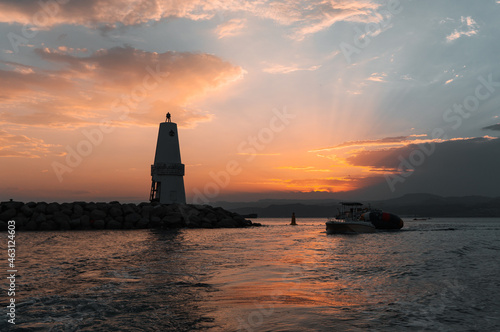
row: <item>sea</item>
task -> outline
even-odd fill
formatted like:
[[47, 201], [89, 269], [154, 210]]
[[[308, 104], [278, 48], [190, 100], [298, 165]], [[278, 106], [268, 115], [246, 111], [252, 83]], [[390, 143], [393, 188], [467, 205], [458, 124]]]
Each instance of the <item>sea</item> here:
[[[500, 218], [440, 218], [425, 220], [405, 219], [405, 227], [399, 231], [352, 235], [326, 235], [325, 220], [297, 217], [297, 226], [289, 225], [290, 219], [253, 219], [266, 226], [239, 229], [121, 230], [36, 232], [17, 232], [15, 242], [15, 296], [8, 296], [8, 280], [4, 276], [0, 298], [4, 314], [0, 322], [0, 330], [33, 331], [500, 331]], [[3, 263], [2, 274], [7, 277], [7, 233], [3, 232], [0, 236]], [[15, 325], [8, 322], [7, 307], [11, 298], [15, 299]]]

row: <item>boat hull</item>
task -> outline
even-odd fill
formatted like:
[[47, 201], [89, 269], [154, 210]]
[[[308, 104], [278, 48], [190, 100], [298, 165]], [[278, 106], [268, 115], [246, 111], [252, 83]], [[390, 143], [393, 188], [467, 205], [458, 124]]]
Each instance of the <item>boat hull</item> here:
[[338, 221], [327, 221], [326, 224], [326, 234], [349, 234], [368, 233], [372, 233], [376, 231], [376, 228], [372, 224], [364, 222], [360, 222], [352, 221], [354, 222]]
[[367, 222], [371, 222], [377, 230], [378, 229], [392, 230], [401, 229], [404, 225], [403, 220], [398, 216], [394, 214], [385, 212], [377, 211], [371, 211], [365, 213], [361, 215], [360, 220], [363, 220]]

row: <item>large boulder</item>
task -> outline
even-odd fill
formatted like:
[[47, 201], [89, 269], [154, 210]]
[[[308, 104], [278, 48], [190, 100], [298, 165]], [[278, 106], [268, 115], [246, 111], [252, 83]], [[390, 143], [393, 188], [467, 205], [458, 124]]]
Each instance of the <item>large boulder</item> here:
[[33, 218], [34, 216], [34, 219], [38, 225], [39, 225], [47, 220], [46, 215], [43, 213], [40, 213], [36, 214], [35, 216], [35, 214], [31, 217]]
[[125, 222], [134, 224], [138, 222], [142, 218], [140, 214], [133, 212], [135, 213], [127, 214], [124, 218], [124, 220]]
[[10, 208], [0, 214], [0, 220], [2, 221], [6, 221], [13, 220], [13, 219], [17, 214], [17, 212], [15, 208]]
[[29, 221], [24, 227], [27, 231], [33, 231], [37, 230], [38, 226], [37, 222], [33, 219]]
[[50, 203], [46, 206], [46, 210], [45, 213], [50, 214], [56, 214], [54, 213], [60, 211], [60, 205], [57, 203]]
[[27, 217], [31, 217], [33, 215], [33, 211], [29, 206], [28, 204], [24, 204], [20, 209], [20, 213], [21, 212]]
[[59, 212], [55, 212], [53, 216], [54, 221], [58, 224], [65, 222], [69, 222], [71, 220], [69, 216], [61, 211], [57, 211]]
[[6, 209], [5, 210], [13, 208], [17, 210], [21, 208], [24, 203], [16, 201], [10, 200], [12, 201], [1, 202], [0, 205], [0, 210], [2, 209]]
[[216, 223], [216, 227], [221, 228], [233, 228], [237, 227], [237, 224], [233, 219], [227, 218], [221, 220]]
[[60, 230], [67, 230], [71, 229], [70, 222], [71, 221], [70, 217], [66, 214], [60, 211], [54, 213], [54, 218], [53, 216], [54, 221]]
[[35, 211], [39, 213], [46, 213], [47, 203], [43, 202], [41, 202], [37, 204], [35, 208]]
[[[149, 224], [149, 220], [145, 218], [141, 218], [135, 225], [135, 228], [142, 229], [148, 228]], [[158, 217], [154, 217], [157, 218], [157, 224], [159, 225], [160, 223], [160, 219]]]
[[85, 204], [85, 210], [90, 211], [97, 209], [97, 207], [96, 203], [92, 202], [90, 202]]
[[90, 220], [90, 217], [88, 215], [84, 215], [78, 220], [80, 220], [80, 224], [82, 229], [91, 229], [92, 227]]
[[60, 204], [60, 207], [61, 211], [68, 210], [73, 211], [73, 208], [75, 203], [66, 203], [68, 202]]
[[104, 220], [100, 219], [101, 220], [96, 220], [92, 223], [92, 227], [96, 229], [104, 229], [106, 226], [106, 222]]
[[42, 230], [47, 231], [56, 230], [58, 229], [56, 224], [54, 221], [50, 220], [49, 220], [41, 223], [39, 229]]
[[150, 219], [149, 226], [152, 228], [156, 228], [160, 227], [162, 219], [161, 218], [156, 216], [152, 216]]
[[126, 204], [122, 205], [122, 209], [124, 214], [126, 215], [131, 213], [138, 212], [138, 208], [135, 204], [129, 203], [130, 204]]
[[74, 204], [73, 207], [73, 215], [75, 218], [83, 215], [84, 211], [83, 207], [79, 204]]
[[93, 220], [103, 220], [106, 218], [107, 214], [106, 212], [98, 209], [93, 209], [90, 213], [90, 219]]
[[202, 219], [197, 215], [191, 215], [193, 216], [188, 216], [185, 221], [187, 227], [190, 228], [197, 228], [201, 227], [202, 223]]
[[211, 223], [213, 224], [217, 222], [218, 220], [216, 214], [213, 213], [213, 212], [209, 212], [203, 216], [202, 219], [203, 222]]
[[172, 213], [162, 218], [162, 223], [163, 227], [170, 228], [176, 228], [185, 227], [186, 225], [184, 221], [184, 219], [181, 213]]
[[109, 229], [122, 229], [122, 224], [119, 222], [115, 220], [111, 220], [106, 223], [106, 228]]
[[111, 206], [107, 203], [102, 202], [98, 202], [97, 204], [96, 202], [97, 209], [107, 212], [108, 212], [108, 211], [110, 207]]
[[144, 219], [145, 218], [149, 219], [152, 211], [154, 210], [154, 207], [150, 205], [145, 205], [141, 206], [141, 215]]
[[121, 223], [123, 227], [121, 228], [126, 229], [134, 229], [135, 227], [135, 225], [129, 222], [124, 222], [122, 223]]
[[150, 218], [155, 217], [163, 218], [166, 214], [168, 210], [167, 206], [163, 205], [157, 205], [153, 207], [153, 208], [150, 212]]
[[241, 215], [235, 214], [232, 218], [237, 226], [238, 227], [246, 227], [247, 225], [247, 220], [243, 217]]
[[80, 229], [81, 227], [81, 223], [80, 218], [78, 218], [70, 220], [69, 224], [71, 229]]
[[113, 218], [115, 218], [123, 215], [123, 212], [120, 206], [118, 205], [114, 205], [109, 209], [108, 214]]
[[16, 227], [16, 229], [21, 229], [29, 220], [29, 218], [28, 218], [21, 213], [18, 213], [18, 214], [14, 219]]

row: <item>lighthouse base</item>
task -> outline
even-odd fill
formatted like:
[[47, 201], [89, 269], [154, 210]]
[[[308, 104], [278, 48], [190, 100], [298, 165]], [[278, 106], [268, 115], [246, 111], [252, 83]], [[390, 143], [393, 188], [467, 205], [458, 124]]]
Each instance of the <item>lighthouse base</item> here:
[[186, 204], [186, 200], [183, 179], [182, 177], [170, 177], [166, 178], [157, 180], [159, 181], [152, 180], [152, 183], [150, 197], [150, 201], [154, 201], [159, 202], [162, 204]]

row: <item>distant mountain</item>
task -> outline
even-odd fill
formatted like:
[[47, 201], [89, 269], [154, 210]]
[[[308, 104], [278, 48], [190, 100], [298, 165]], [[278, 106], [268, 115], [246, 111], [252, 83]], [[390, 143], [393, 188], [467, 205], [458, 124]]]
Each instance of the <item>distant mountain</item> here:
[[408, 194], [399, 198], [380, 201], [373, 201], [369, 203], [376, 207], [386, 211], [390, 211], [396, 214], [409, 216], [432, 217], [491, 217], [500, 216], [500, 205], [495, 206], [495, 198], [476, 196], [454, 197], [444, 197], [436, 195], [424, 194]]
[[315, 205], [327, 206], [329, 205], [336, 204], [341, 201], [335, 199], [263, 199], [253, 202], [236, 202], [218, 201], [210, 204], [213, 206], [231, 210], [231, 209], [235, 210], [236, 209], [249, 207], [256, 208], [264, 208], [268, 207], [272, 205], [290, 205], [294, 204]]
[[[368, 206], [397, 214], [401, 216], [412, 217], [500, 217], [500, 197], [495, 198], [479, 196], [451, 197], [444, 197], [436, 195], [420, 193], [408, 194], [397, 198], [385, 200], [359, 201]], [[290, 217], [293, 212], [299, 217], [322, 217], [326, 218], [336, 215], [340, 200], [279, 200], [273, 199], [271, 200], [260, 200], [256, 202], [216, 202], [221, 205], [213, 204], [241, 214], [247, 214], [256, 213], [260, 217]]]
[[338, 203], [329, 205], [309, 205], [297, 203], [295, 204], [272, 205], [265, 207], [243, 207], [236, 209], [230, 211], [245, 215], [246, 214], [256, 213], [260, 217], [268, 217], [272, 218], [283, 217], [291, 217], [292, 213], [294, 213], [298, 216], [305, 217], [334, 217], [337, 213]]

